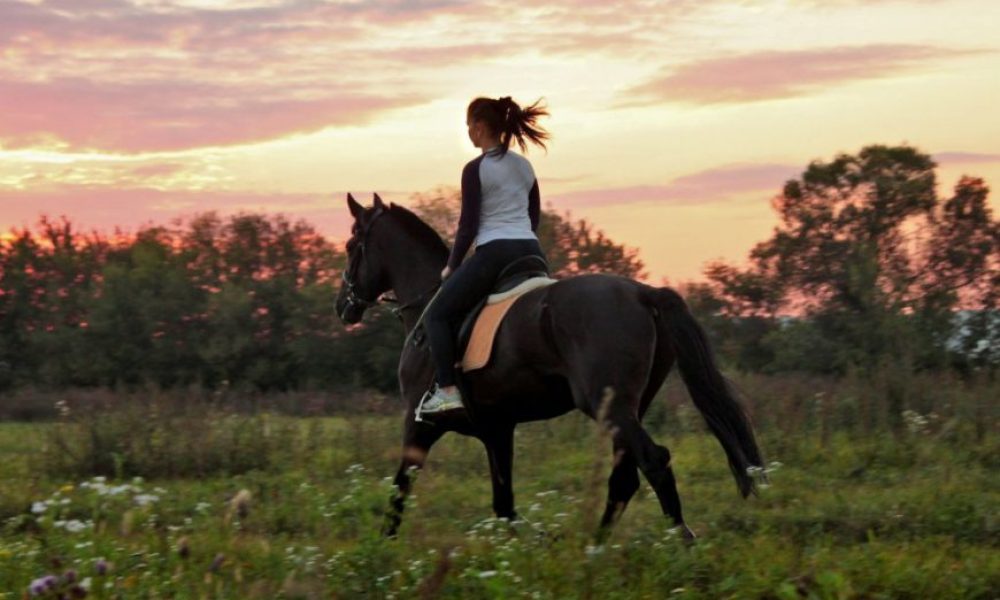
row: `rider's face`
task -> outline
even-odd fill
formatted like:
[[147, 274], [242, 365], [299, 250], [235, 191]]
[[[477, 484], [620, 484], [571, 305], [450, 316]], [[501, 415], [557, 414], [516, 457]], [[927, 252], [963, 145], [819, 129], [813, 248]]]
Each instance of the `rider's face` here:
[[470, 140], [476, 148], [480, 148], [483, 139], [486, 126], [484, 122], [480, 120], [476, 120], [471, 118], [467, 118], [468, 135]]

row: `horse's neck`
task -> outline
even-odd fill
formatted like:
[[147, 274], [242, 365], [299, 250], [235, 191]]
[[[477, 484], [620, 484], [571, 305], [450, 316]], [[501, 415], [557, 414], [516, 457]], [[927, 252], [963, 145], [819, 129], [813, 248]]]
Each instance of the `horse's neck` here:
[[446, 263], [446, 257], [441, 257], [438, 253], [415, 244], [411, 247], [400, 248], [398, 256], [394, 256], [391, 262], [394, 268], [390, 275], [394, 292], [402, 309], [400, 313], [407, 334], [415, 327], [426, 306], [433, 296], [440, 281], [440, 274]]

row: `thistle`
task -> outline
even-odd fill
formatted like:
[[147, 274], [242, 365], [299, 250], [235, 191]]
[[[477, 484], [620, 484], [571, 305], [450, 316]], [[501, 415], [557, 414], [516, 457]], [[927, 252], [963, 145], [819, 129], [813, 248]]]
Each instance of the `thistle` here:
[[58, 582], [57, 578], [53, 575], [46, 575], [46, 576], [33, 580], [30, 584], [28, 590], [29, 594], [33, 597], [40, 596], [56, 589]]
[[217, 573], [221, 568], [225, 560], [224, 554], [220, 553], [215, 556], [215, 557], [209, 567], [208, 571], [212, 573]]
[[246, 518], [249, 514], [250, 506], [252, 495], [250, 491], [246, 489], [241, 489], [230, 501], [229, 506], [230, 514], [235, 513], [238, 518], [242, 520]]
[[179, 557], [184, 560], [188, 559], [190, 556], [190, 549], [188, 537], [184, 536], [178, 540], [177, 548], [177, 552]]
[[104, 576], [109, 573], [111, 568], [111, 564], [107, 561], [102, 558], [95, 561], [95, 573], [99, 576]]

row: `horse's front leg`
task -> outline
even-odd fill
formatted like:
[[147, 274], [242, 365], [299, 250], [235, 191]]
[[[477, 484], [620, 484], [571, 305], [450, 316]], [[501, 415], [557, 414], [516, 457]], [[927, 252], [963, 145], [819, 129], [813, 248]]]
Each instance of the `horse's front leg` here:
[[513, 443], [514, 424], [503, 422], [491, 425], [491, 429], [485, 433], [481, 438], [485, 446], [489, 461], [493, 493], [493, 509], [496, 517], [512, 520], [516, 519], [517, 515], [514, 509], [514, 499], [512, 481]]
[[395, 489], [391, 498], [382, 529], [382, 534], [387, 537], [395, 536], [401, 523], [406, 499], [410, 492], [412, 485], [412, 470], [422, 468], [426, 461], [427, 456], [434, 443], [445, 433], [444, 429], [429, 422], [415, 422], [413, 416], [413, 410], [407, 412], [404, 428], [404, 437], [401, 462], [394, 480]]

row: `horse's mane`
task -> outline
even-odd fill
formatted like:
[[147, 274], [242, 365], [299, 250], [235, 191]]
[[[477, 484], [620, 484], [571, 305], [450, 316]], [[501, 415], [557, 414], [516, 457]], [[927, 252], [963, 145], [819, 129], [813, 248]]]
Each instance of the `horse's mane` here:
[[433, 251], [447, 255], [449, 252], [449, 248], [438, 233], [430, 226], [415, 214], [402, 206], [394, 203], [390, 205], [389, 213], [394, 216], [407, 232], [414, 236], [421, 244], [425, 245]]

